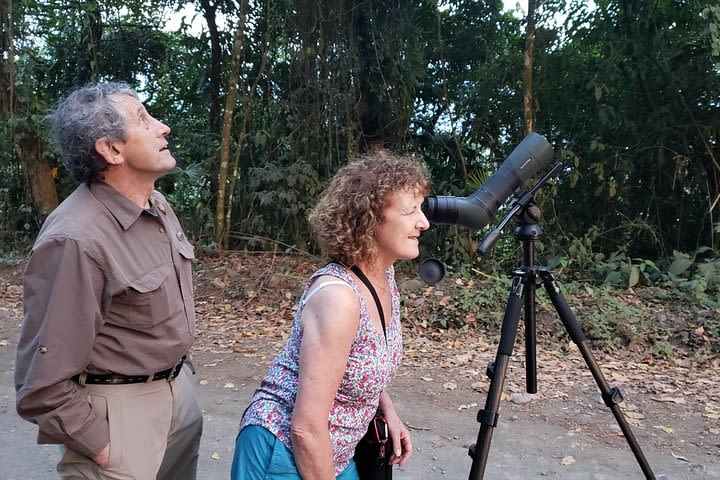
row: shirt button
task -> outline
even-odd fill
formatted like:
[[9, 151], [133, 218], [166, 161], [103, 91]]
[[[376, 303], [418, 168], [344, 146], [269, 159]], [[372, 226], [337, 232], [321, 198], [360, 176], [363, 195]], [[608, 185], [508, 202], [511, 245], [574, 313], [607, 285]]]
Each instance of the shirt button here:
[[160, 232], [161, 233], [165, 233], [165, 229], [162, 227], [161, 226], [159, 230]]

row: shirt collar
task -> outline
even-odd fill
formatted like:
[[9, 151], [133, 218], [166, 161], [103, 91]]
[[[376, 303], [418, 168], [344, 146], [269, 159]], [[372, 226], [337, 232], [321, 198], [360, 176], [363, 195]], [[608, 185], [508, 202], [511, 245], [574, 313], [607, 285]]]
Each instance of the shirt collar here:
[[134, 203], [126, 197], [109, 185], [102, 182], [96, 182], [90, 185], [90, 190], [93, 195], [99, 202], [103, 204], [121, 225], [126, 231], [140, 216], [145, 210]]

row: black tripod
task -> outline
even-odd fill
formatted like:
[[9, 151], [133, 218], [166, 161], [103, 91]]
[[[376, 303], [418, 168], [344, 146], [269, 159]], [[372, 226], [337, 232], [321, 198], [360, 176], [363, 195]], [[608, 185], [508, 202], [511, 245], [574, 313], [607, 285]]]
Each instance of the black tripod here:
[[540, 212], [532, 197], [533, 193], [554, 173], [554, 169], [530, 191], [517, 200], [515, 206], [504, 220], [478, 247], [479, 253], [485, 253], [497, 239], [502, 228], [510, 218], [517, 215], [519, 224], [515, 232], [515, 238], [523, 243], [523, 264], [512, 273], [512, 283], [502, 325], [499, 345], [495, 360], [488, 365], [487, 374], [491, 381], [484, 409], [478, 412], [477, 419], [481, 425], [476, 444], [470, 445], [469, 454], [473, 459], [469, 480], [479, 480], [483, 478], [493, 432], [498, 422], [498, 410], [509, 360], [513, 350], [522, 306], [524, 307], [526, 368], [526, 388], [528, 393], [537, 393], [536, 355], [535, 291], [540, 282], [544, 286], [559, 317], [572, 340], [577, 346], [600, 390], [604, 402], [611, 410], [638, 462], [647, 479], [656, 479], [637, 442], [619, 406], [623, 399], [621, 392], [617, 387], [610, 388], [599, 367], [585, 343], [585, 336], [550, 271], [546, 268], [535, 265], [535, 242], [543, 238], [544, 233], [539, 224]]

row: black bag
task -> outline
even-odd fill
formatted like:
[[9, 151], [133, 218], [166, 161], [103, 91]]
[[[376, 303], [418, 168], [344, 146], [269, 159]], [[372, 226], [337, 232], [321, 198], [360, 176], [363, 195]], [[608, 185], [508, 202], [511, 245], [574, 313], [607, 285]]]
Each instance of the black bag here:
[[367, 432], [357, 445], [355, 450], [354, 457], [360, 480], [392, 480], [392, 465], [388, 463], [392, 452], [392, 441], [388, 434], [387, 424], [381, 415], [377, 414], [373, 419], [370, 424]]

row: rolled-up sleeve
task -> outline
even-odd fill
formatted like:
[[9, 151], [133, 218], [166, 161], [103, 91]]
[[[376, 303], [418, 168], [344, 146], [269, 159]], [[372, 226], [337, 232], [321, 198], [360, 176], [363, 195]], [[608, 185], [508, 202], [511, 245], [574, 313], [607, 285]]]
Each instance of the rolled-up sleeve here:
[[89, 361], [94, 340], [103, 322], [101, 315], [106, 282], [103, 270], [92, 257], [77, 241], [63, 238], [50, 238], [34, 248], [24, 274], [24, 315], [21, 336], [18, 344], [15, 370], [16, 408], [20, 416], [39, 425], [38, 443], [61, 443], [84, 455], [93, 456], [109, 443], [109, 429], [107, 420], [92, 409], [83, 390], [71, 377], [85, 371]]

